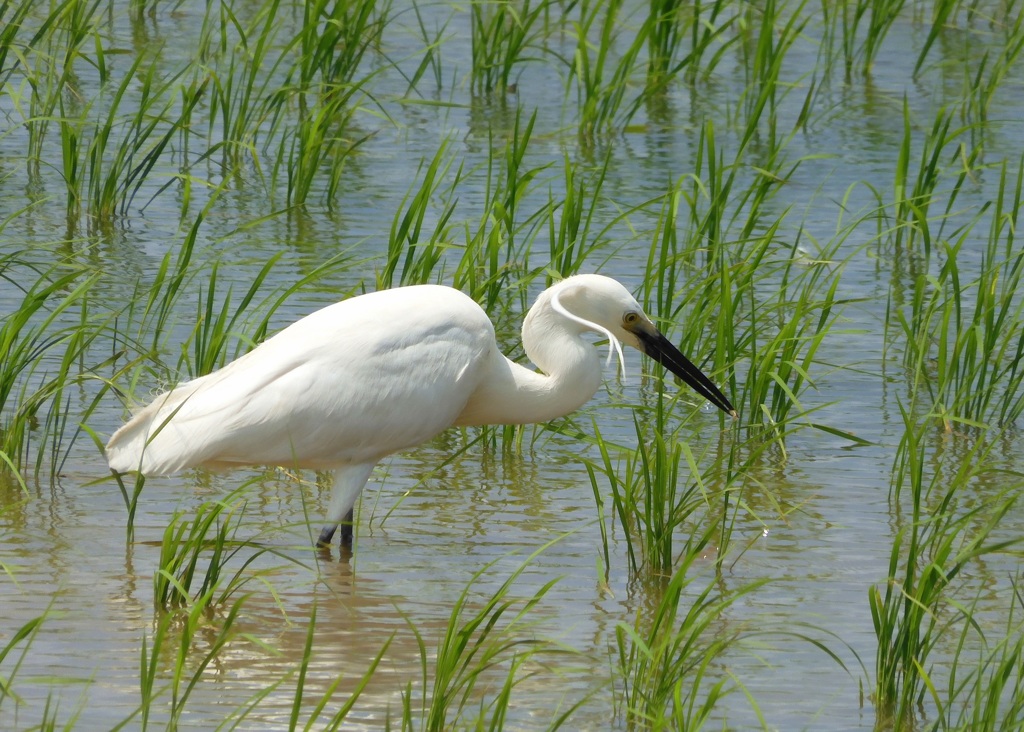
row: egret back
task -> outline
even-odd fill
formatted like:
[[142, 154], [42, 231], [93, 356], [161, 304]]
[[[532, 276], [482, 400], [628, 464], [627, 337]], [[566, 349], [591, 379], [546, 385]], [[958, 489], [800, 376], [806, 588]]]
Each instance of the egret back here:
[[374, 462], [393, 452], [424, 442], [451, 425], [479, 384], [482, 364], [494, 348], [493, 326], [478, 305], [456, 289], [434, 286], [416, 286], [373, 293], [337, 303], [303, 318], [224, 368], [159, 395], [113, 435], [106, 448], [111, 469], [160, 475], [200, 466], [214, 469], [247, 464], [267, 464], [319, 469]]

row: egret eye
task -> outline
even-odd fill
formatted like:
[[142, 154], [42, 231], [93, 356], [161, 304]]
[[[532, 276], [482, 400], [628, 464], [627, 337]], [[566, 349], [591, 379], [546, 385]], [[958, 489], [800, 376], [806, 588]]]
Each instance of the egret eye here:
[[625, 326], [634, 326], [639, 322], [640, 318], [639, 314], [631, 311], [626, 313], [623, 318], [623, 322]]

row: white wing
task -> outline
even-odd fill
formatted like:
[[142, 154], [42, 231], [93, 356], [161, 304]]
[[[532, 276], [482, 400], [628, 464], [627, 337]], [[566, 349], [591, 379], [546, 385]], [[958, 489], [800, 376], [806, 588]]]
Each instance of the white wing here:
[[106, 448], [109, 465], [117, 471], [139, 470], [145, 474], [165, 474], [196, 466], [219, 467], [242, 464], [263, 464], [321, 468], [376, 461], [390, 453], [418, 444], [452, 425], [481, 379], [484, 358], [494, 350], [493, 328], [485, 313], [470, 299], [451, 287], [419, 286], [384, 291], [346, 300], [307, 316], [217, 372], [182, 385], [158, 397], [113, 435]]

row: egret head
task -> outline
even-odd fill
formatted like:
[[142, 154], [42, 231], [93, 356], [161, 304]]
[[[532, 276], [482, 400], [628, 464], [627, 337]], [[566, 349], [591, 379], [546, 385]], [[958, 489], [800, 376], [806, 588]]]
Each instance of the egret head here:
[[624, 343], [641, 351], [662, 365], [717, 407], [735, 416], [735, 409], [714, 383], [679, 351], [657, 328], [627, 289], [616, 280], [599, 275], [588, 274], [571, 277], [554, 287], [551, 299], [552, 308], [584, 329], [597, 331], [609, 338], [611, 351], [617, 354], [621, 365], [623, 361], [620, 343]]

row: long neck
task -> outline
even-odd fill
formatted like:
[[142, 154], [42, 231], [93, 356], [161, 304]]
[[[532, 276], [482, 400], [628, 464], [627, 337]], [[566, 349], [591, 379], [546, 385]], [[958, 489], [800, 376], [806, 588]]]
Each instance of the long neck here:
[[488, 360], [480, 385], [455, 423], [461, 426], [492, 424], [522, 424], [548, 421], [575, 411], [593, 396], [601, 382], [601, 360], [594, 346], [580, 338], [582, 328], [554, 312], [543, 297], [529, 312], [523, 327], [523, 342], [527, 355], [541, 369], [541, 374], [508, 360], [495, 347]]

